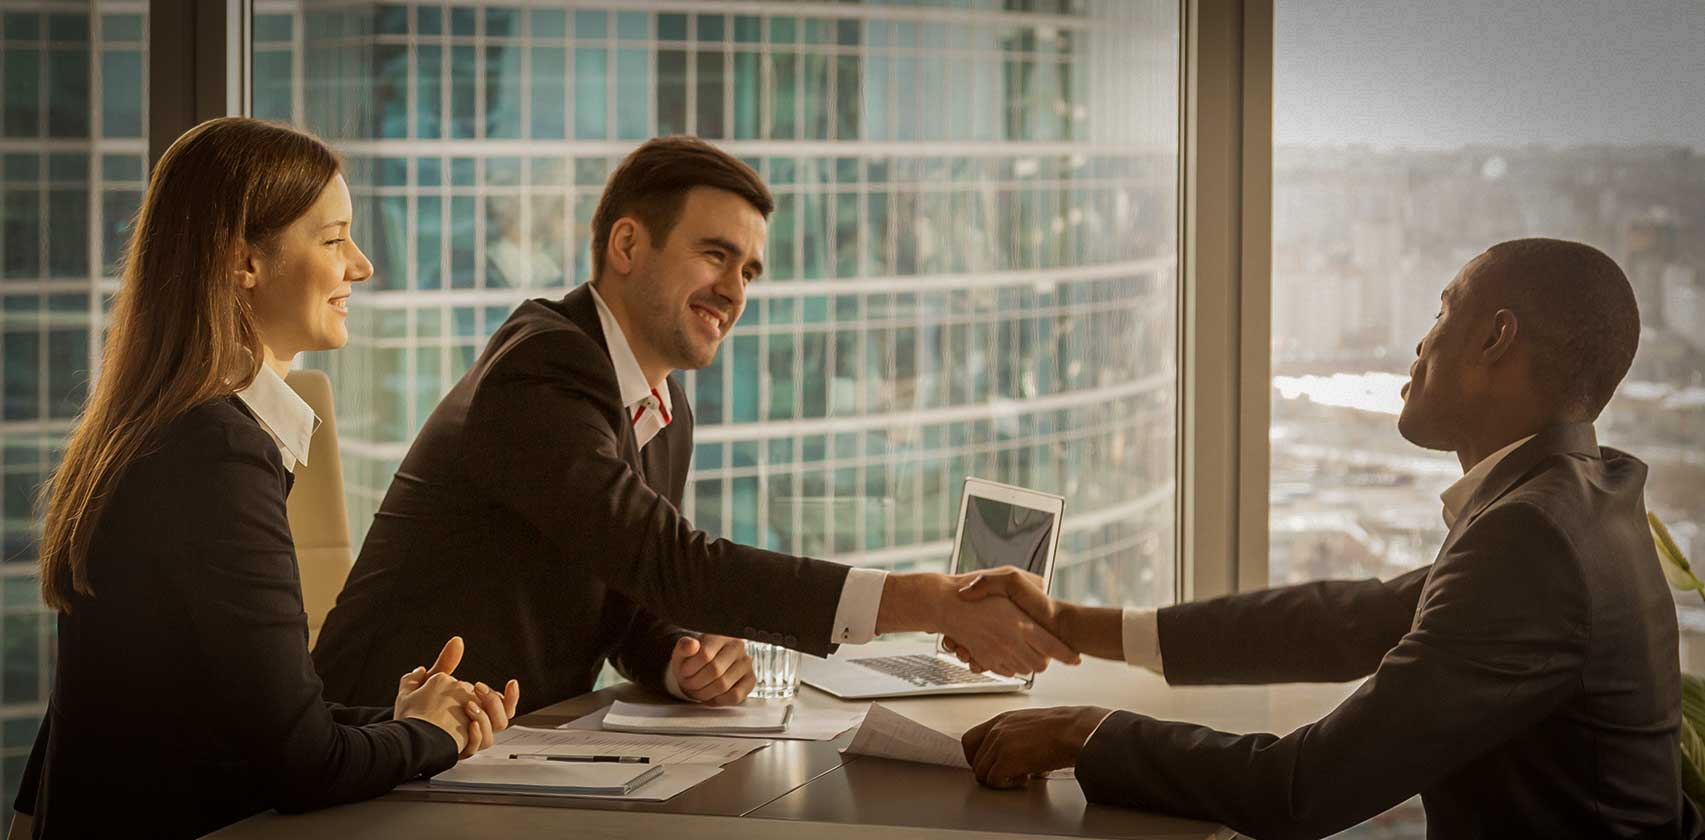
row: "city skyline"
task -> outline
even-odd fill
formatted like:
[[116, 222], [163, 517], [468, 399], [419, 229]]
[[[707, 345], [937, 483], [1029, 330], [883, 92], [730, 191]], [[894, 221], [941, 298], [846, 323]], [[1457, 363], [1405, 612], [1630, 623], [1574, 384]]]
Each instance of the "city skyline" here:
[[1275, 584], [1331, 576], [1391, 576], [1429, 561], [1441, 538], [1438, 492], [1462, 474], [1453, 455], [1416, 449], [1396, 434], [1397, 390], [1437, 306], [1438, 292], [1467, 260], [1495, 241], [1529, 235], [1559, 236], [1596, 244], [1620, 263], [1634, 287], [1644, 328], [1633, 368], [1597, 425], [1600, 443], [1628, 450], [1648, 463], [1647, 506], [1665, 518], [1683, 549], [1697, 557], [1705, 542], [1705, 455], [1698, 450], [1705, 414], [1705, 249], [1700, 246], [1705, 210], [1705, 154], [1651, 147], [1543, 148], [1524, 145], [1449, 150], [1279, 149], [1275, 156], [1272, 461], [1270, 574]]

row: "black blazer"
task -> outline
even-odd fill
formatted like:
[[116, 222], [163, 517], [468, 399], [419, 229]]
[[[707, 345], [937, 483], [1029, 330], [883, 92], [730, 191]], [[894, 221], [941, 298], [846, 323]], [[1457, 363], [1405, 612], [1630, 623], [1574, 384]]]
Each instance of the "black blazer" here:
[[1698, 817], [1680, 794], [1677, 737], [1680, 715], [1677, 621], [1647, 526], [1642, 494], [1647, 467], [1626, 453], [1598, 446], [1590, 424], [1551, 428], [1517, 449], [1493, 469], [1450, 531], [1435, 564], [1387, 582], [1325, 582], [1275, 589], [1162, 609], [1157, 620], [1165, 677], [1174, 684], [1340, 681], [1373, 675], [1331, 714], [1286, 736], [1234, 735], [1119, 711], [1105, 722], [1082, 751], [1075, 771], [1088, 799], [1214, 820], [1257, 838], [1320, 837], [1367, 819], [1419, 792], [1426, 807], [1429, 838], [1678, 838], [1698, 836]]
[[[102, 837], [121, 823], [127, 836], [196, 837], [266, 809], [298, 811], [375, 796], [406, 780], [449, 768], [457, 759], [453, 737], [424, 720], [391, 721], [392, 708], [346, 708], [325, 702], [309, 657], [306, 620], [285, 503], [292, 482], [273, 441], [238, 399], [231, 397], [202, 404], [168, 426], [152, 451], [131, 466], [116, 485], [95, 534], [88, 565], [94, 597], [79, 596], [59, 621], [54, 691], [16, 802], [18, 812], [34, 814], [34, 837]], [[435, 649], [414, 652], [418, 664]]]
[[331, 697], [355, 703], [393, 691], [398, 666], [418, 659], [418, 647], [461, 633], [469, 645], [458, 676], [497, 685], [513, 676], [523, 682], [522, 712], [589, 691], [608, 656], [628, 678], [658, 689], [680, 627], [778, 643], [816, 654], [831, 652], [831, 627], [848, 567], [823, 561], [786, 556], [707, 537], [678, 512], [692, 451], [692, 417], [686, 394], [671, 378], [672, 422], [640, 455], [590, 290], [581, 286], [559, 301], [527, 301], [496, 331], [481, 356], [434, 410], [405, 457], [376, 516], [351, 575], [321, 630], [313, 655]]

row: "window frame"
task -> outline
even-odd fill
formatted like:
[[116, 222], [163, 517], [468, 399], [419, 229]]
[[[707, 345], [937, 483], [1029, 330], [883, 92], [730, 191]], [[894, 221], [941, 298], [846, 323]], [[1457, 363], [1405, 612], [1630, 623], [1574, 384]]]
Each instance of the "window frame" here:
[[150, 171], [173, 141], [190, 128], [210, 118], [251, 114], [252, 0], [149, 0], [148, 63], [147, 107], [148, 161]]
[[1271, 351], [1271, 279], [1273, 0], [1184, 0], [1181, 81], [1180, 319], [1179, 512], [1180, 548], [1177, 601], [1182, 602], [1263, 588], [1268, 585], [1268, 506]]

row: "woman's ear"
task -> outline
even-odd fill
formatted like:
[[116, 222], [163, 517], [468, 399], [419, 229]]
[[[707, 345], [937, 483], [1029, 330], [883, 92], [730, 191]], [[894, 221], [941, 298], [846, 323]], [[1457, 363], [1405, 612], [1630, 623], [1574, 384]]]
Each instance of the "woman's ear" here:
[[263, 269], [257, 252], [245, 243], [239, 243], [236, 249], [236, 257], [233, 272], [237, 277], [240, 288], [247, 289], [253, 289], [259, 284]]

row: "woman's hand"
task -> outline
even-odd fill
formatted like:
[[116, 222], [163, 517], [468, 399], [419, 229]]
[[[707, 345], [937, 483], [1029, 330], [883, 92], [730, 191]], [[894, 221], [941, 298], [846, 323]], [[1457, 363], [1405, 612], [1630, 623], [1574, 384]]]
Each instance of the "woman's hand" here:
[[483, 746], [483, 740], [469, 710], [474, 704], [474, 689], [470, 684], [456, 680], [453, 676], [442, 672], [428, 674], [423, 666], [401, 677], [394, 715], [395, 719], [421, 719], [433, 724], [451, 735], [456, 745], [460, 758], [467, 758]]
[[495, 733], [507, 728], [510, 719], [514, 716], [519, 698], [519, 686], [515, 680], [510, 680], [501, 694], [483, 683], [472, 684], [454, 679], [453, 672], [462, 658], [464, 647], [461, 637], [451, 637], [431, 668], [420, 667], [401, 677], [394, 715], [396, 719], [417, 718], [433, 723], [450, 734], [456, 743], [460, 758], [467, 758], [492, 745]]

